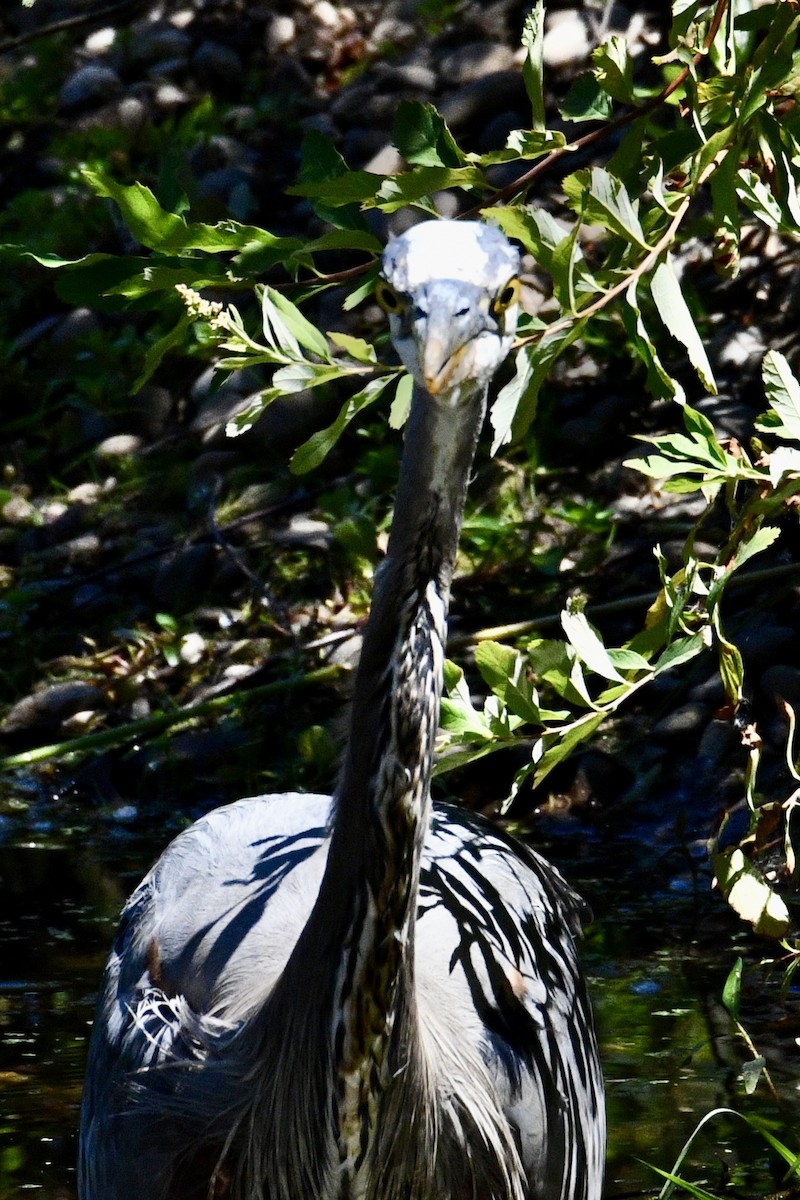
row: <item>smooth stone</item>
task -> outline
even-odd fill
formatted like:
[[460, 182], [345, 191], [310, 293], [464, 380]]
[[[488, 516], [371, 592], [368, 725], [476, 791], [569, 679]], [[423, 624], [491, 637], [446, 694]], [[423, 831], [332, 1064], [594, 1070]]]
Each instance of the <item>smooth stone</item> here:
[[48, 685], [42, 690], [31, 694], [16, 703], [7, 714], [0, 727], [2, 735], [14, 735], [30, 731], [56, 727], [66, 718], [77, 712], [105, 707], [105, 696], [103, 690], [95, 684], [79, 681], [70, 681]]
[[89, 63], [72, 74], [64, 84], [59, 95], [59, 107], [63, 110], [73, 110], [88, 104], [104, 102], [114, 97], [123, 88], [118, 74], [108, 66], [98, 63]]

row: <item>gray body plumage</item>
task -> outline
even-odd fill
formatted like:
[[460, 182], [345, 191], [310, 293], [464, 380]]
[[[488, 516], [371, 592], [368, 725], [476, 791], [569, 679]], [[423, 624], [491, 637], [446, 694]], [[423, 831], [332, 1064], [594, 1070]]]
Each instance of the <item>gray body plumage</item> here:
[[466, 491], [489, 378], [509, 349], [516, 321], [516, 251], [491, 227], [441, 222], [422, 225], [387, 247], [380, 294], [398, 351], [417, 380], [387, 557], [379, 570], [354, 691], [350, 737], [335, 798], [292, 795], [258, 797], [218, 809], [175, 840], [130, 899], [107, 967], [91, 1047], [82, 1122], [80, 1188], [82, 1200], [188, 1200], [192, 1197], [247, 1200], [599, 1200], [604, 1149], [603, 1094], [592, 1019], [574, 948], [580, 905], [554, 868], [486, 823], [451, 807], [430, 808], [430, 777], [438, 716], [449, 591]]

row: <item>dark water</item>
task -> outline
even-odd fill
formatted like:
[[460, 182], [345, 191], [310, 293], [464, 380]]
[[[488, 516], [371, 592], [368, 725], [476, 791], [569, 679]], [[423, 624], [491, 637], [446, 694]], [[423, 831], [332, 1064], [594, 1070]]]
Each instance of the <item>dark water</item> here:
[[[706, 1112], [725, 1105], [762, 1116], [777, 1135], [797, 1149], [800, 1054], [794, 1039], [800, 1032], [800, 1002], [778, 1003], [778, 982], [759, 974], [745, 990], [744, 1019], [759, 1049], [766, 1054], [785, 1109], [778, 1109], [762, 1084], [747, 1098], [739, 1076], [748, 1054], [718, 1000], [739, 941], [751, 956], [754, 949], [700, 879], [697, 889], [685, 875], [625, 883], [615, 853], [602, 846], [595, 862], [570, 863], [571, 843], [561, 838], [551, 849], [567, 874], [589, 895], [597, 917], [587, 936], [585, 954], [599, 1024], [608, 1091], [610, 1143], [606, 1196], [657, 1194], [661, 1182], [647, 1164], [670, 1170], [685, 1141]], [[184, 818], [161, 815], [158, 823], [120, 804], [86, 816], [68, 795], [60, 795], [40, 819], [32, 820], [30, 806], [18, 828], [7, 808], [0, 859], [0, 1200], [74, 1200], [76, 1135], [83, 1069], [98, 979], [122, 900]], [[718, 1117], [698, 1139], [690, 1158], [689, 1177], [722, 1194], [729, 1184], [738, 1196], [757, 1197], [778, 1189], [783, 1173], [776, 1155], [740, 1122]]]

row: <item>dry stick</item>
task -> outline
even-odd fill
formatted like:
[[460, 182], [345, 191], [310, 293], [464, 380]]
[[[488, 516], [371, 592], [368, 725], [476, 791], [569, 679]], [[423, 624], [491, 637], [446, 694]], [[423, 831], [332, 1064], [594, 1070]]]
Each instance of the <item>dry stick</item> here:
[[[548, 613], [522, 621], [484, 628], [467, 634], [451, 635], [448, 639], [448, 648], [461, 648], [485, 641], [508, 641], [532, 632], [560, 625], [561, 615], [557, 613]], [[587, 616], [595, 618], [633, 611], [644, 605], [649, 606], [661, 595], [661, 591], [651, 591], [624, 597], [611, 601], [595, 604], [588, 603], [585, 610]], [[735, 574], [727, 584], [728, 588], [779, 581], [796, 575], [800, 578], [800, 563], [785, 563], [752, 571], [746, 574]]]
[[78, 28], [121, 15], [128, 10], [134, 11], [146, 8], [147, 0], [117, 0], [119, 1], [96, 10], [61, 19], [46, 25], [4, 40], [0, 42], [0, 54], [6, 53], [30, 42], [57, 33]]
[[39, 747], [0, 759], [0, 770], [30, 765], [49, 759], [116, 746], [136, 738], [157, 734], [175, 725], [228, 710], [234, 701], [242, 705], [271, 696], [283, 695], [295, 689], [335, 682], [347, 669], [341, 665], [333, 664], [288, 679], [275, 681], [249, 690], [242, 689], [167, 713], [158, 713], [115, 728], [88, 734], [59, 743]]

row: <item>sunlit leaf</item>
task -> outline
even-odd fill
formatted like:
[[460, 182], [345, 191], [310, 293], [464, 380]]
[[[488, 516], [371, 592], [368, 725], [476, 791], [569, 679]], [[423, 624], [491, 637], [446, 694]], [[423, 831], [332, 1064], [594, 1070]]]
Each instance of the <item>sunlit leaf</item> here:
[[532, 130], [543, 130], [546, 125], [546, 115], [543, 91], [543, 52], [545, 7], [544, 0], [536, 0], [536, 3], [526, 16], [522, 32], [521, 41], [526, 53], [523, 68], [523, 79], [532, 110]]
[[712, 369], [703, 343], [674, 271], [671, 256], [667, 255], [666, 259], [656, 268], [651, 281], [651, 291], [660, 317], [671, 334], [685, 346], [690, 360], [704, 386], [714, 394], [718, 392]]
[[765, 355], [762, 366], [762, 377], [767, 398], [772, 408], [779, 416], [781, 422], [780, 435], [800, 442], [800, 384], [794, 376], [784, 355], [778, 351], [770, 350]]
[[598, 633], [589, 623], [584, 613], [567, 609], [561, 613], [561, 623], [568, 640], [588, 668], [606, 679], [618, 682], [625, 682], [614, 665]]
[[714, 857], [713, 868], [721, 891], [737, 914], [752, 925], [756, 932], [768, 937], [779, 938], [784, 936], [790, 925], [789, 913], [785, 903], [769, 885], [763, 876], [738, 847], [721, 852]]

